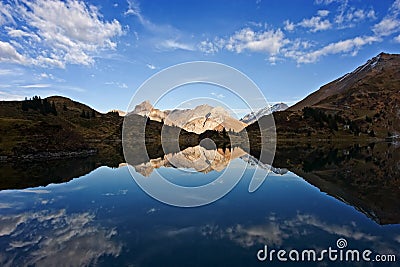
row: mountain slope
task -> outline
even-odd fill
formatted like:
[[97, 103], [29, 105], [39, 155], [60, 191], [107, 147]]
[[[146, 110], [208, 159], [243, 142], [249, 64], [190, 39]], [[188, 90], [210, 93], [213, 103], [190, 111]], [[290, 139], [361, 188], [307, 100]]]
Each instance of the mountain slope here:
[[[120, 139], [122, 119], [118, 114], [112, 113], [102, 114], [93, 109], [88, 106], [64, 97], [57, 96], [53, 96], [43, 99], [36, 97], [32, 100], [18, 101], [0, 101], [0, 141], [1, 145], [0, 154], [3, 158], [12, 157], [20, 157], [30, 155], [28, 158], [64, 157], [70, 155], [76, 155], [76, 152], [93, 151], [105, 146], [104, 141], [106, 140], [111, 141]], [[48, 111], [49, 107], [51, 107], [51, 112]]]
[[[327, 104], [328, 97], [331, 101], [333, 96], [339, 96], [349, 90], [360, 89], [364, 86], [368, 85], [376, 90], [395, 90], [399, 88], [395, 86], [390, 88], [391, 85], [398, 85], [399, 79], [400, 55], [381, 53], [379, 55], [369, 60], [363, 65], [360, 66], [352, 72], [348, 73], [337, 79], [323, 86], [318, 90], [311, 94], [301, 101], [292, 106], [287, 110], [292, 111], [302, 110], [305, 106], [320, 106], [324, 102]], [[377, 76], [383, 80], [379, 81]]]
[[[198, 135], [190, 133], [178, 127], [165, 126], [162, 122], [147, 119], [146, 117], [131, 113], [124, 117], [120, 116], [118, 111], [113, 111], [103, 114], [86, 105], [65, 97], [55, 96], [42, 99], [36, 96], [34, 98], [21, 101], [0, 101], [0, 161], [10, 161], [22, 159], [27, 160], [41, 160], [70, 157], [78, 157], [94, 154], [107, 155], [115, 150], [122, 150], [121, 144], [122, 130], [124, 119], [129, 122], [125, 137], [132, 141], [143, 140], [146, 144], [141, 144], [155, 147], [161, 150], [161, 132], [163, 128], [165, 139], [179, 137], [179, 144], [183, 147], [198, 144]], [[142, 131], [144, 134], [143, 139], [137, 137]]]
[[381, 53], [353, 71], [321, 87], [320, 89], [285, 111], [274, 113], [279, 138], [293, 138], [318, 136], [318, 138], [334, 138], [339, 139], [351, 137], [385, 138], [398, 135], [400, 131], [400, 55]]

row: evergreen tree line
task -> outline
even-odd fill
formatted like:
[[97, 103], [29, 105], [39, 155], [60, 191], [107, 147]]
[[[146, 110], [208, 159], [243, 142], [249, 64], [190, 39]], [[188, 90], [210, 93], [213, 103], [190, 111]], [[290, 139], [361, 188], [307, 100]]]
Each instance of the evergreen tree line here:
[[29, 99], [25, 98], [25, 99], [22, 103], [22, 110], [27, 112], [30, 108], [31, 109], [38, 111], [42, 114], [45, 115], [50, 114], [57, 115], [57, 112], [54, 101], [50, 103], [47, 99], [43, 99], [42, 100], [40, 96], [34, 96], [33, 98]]
[[331, 114], [327, 115], [327, 114], [320, 110], [309, 107], [305, 107], [303, 110], [303, 114], [304, 118], [313, 118], [315, 122], [319, 122], [322, 126], [325, 122], [331, 130], [339, 131], [338, 130], [338, 122], [340, 123], [344, 123], [344, 119], [340, 116], [336, 114], [333, 117]]
[[80, 117], [88, 119], [96, 117], [95, 111], [93, 109], [92, 112], [88, 111], [82, 110], [82, 112], [80, 116]]
[[315, 121], [320, 123], [321, 126], [323, 126], [325, 122], [331, 130], [339, 131], [338, 130], [338, 123], [345, 125], [348, 125], [350, 131], [356, 135], [358, 135], [361, 131], [360, 127], [353, 121], [349, 119], [344, 118], [337, 114], [336, 113], [333, 117], [331, 114], [328, 115], [324, 112], [318, 109], [313, 108], [309, 107], [305, 107], [304, 109], [303, 107], [303, 114], [304, 118], [311, 118]]
[[110, 111], [107, 113], [113, 116], [119, 116], [119, 115], [118, 111]]

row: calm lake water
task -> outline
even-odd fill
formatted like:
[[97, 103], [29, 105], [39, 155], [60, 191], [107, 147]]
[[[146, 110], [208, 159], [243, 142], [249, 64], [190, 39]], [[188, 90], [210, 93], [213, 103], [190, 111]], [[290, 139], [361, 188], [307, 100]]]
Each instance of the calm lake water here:
[[[331, 161], [317, 165], [324, 169], [313, 168], [303, 162], [301, 168], [295, 162], [286, 170], [282, 168], [270, 174], [255, 192], [249, 193], [248, 189], [251, 177], [255, 169], [255, 164], [249, 164], [249, 158], [244, 156], [233, 159], [231, 165], [232, 171], [246, 167], [244, 176], [233, 190], [222, 198], [208, 205], [195, 208], [178, 208], [161, 203], [143, 192], [131, 176], [127, 166], [112, 168], [104, 166], [98, 167], [92, 159], [75, 160], [68, 169], [81, 168], [85, 174], [65, 182], [26, 188], [21, 184], [10, 186], [18, 189], [7, 189], [5, 184], [0, 192], [0, 266], [84, 266], [88, 265], [103, 266], [281, 266], [282, 262], [276, 258], [262, 262], [257, 259], [257, 252], [267, 244], [269, 250], [293, 250], [314, 249], [318, 252], [329, 248], [338, 249], [336, 240], [343, 238], [348, 242], [345, 249], [372, 250], [371, 259], [377, 254], [394, 254], [398, 262], [392, 263], [331, 261], [327, 258], [319, 263], [301, 262], [296, 265], [321, 266], [399, 266], [400, 226], [398, 219], [399, 197], [397, 188], [386, 194], [393, 198], [382, 199], [383, 205], [377, 204], [375, 199], [369, 203], [364, 196], [370, 194], [376, 195], [377, 191], [363, 185], [361, 179], [356, 181], [360, 186], [358, 191], [341, 186], [340, 177], [334, 176], [331, 181], [325, 176], [332, 168], [342, 173], [347, 171], [340, 166], [362, 161], [373, 162], [360, 158], [363, 152], [351, 157], [356, 152], [339, 149]], [[171, 177], [172, 182], [183, 185], [197, 185], [211, 183], [221, 171], [209, 170], [205, 173], [173, 168], [164, 163], [157, 165], [158, 169], [148, 169], [146, 163], [136, 168], [150, 180], [156, 172]], [[7, 174], [10, 181], [15, 172], [3, 171], [2, 179]], [[304, 177], [297, 176], [298, 170], [305, 173]], [[347, 155], [345, 161], [340, 161], [340, 155]], [[85, 163], [94, 170], [82, 168]], [[370, 170], [368, 175], [381, 175]], [[9, 166], [1, 166], [2, 170], [10, 170]], [[354, 171], [358, 168], [354, 165], [350, 165]], [[50, 180], [52, 173], [46, 173]], [[376, 158], [379, 153], [375, 146]], [[294, 265], [292, 261], [286, 265]], [[281, 155], [282, 162], [286, 162]]]

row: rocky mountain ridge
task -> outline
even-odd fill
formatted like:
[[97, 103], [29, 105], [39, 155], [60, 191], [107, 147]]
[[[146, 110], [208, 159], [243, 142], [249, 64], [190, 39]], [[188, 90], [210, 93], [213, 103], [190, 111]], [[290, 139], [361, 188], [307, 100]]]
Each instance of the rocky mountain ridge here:
[[158, 121], [170, 126], [177, 126], [187, 131], [197, 133], [195, 134], [200, 134], [208, 130], [214, 130], [221, 131], [224, 129], [239, 132], [245, 128], [247, 124], [232, 117], [230, 115], [223, 107], [213, 107], [206, 104], [200, 105], [192, 109], [178, 109], [161, 111], [161, 110], [153, 107], [148, 101], [145, 101], [137, 105], [136, 105], [132, 113], [150, 118], [150, 120]]

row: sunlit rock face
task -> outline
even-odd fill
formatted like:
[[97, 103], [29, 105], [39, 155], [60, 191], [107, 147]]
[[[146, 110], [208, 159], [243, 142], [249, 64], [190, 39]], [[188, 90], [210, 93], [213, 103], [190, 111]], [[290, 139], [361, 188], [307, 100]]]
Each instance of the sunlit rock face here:
[[153, 107], [147, 100], [135, 106], [137, 107], [131, 113], [147, 117], [155, 121], [163, 122], [167, 125], [172, 126], [177, 126], [187, 131], [199, 134], [207, 130], [215, 130], [222, 131], [223, 128], [238, 132], [244, 129], [248, 125], [230, 116], [230, 115], [223, 107], [213, 107], [205, 104], [197, 106], [193, 109], [179, 109], [162, 111]]

